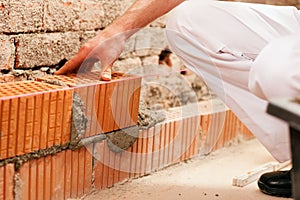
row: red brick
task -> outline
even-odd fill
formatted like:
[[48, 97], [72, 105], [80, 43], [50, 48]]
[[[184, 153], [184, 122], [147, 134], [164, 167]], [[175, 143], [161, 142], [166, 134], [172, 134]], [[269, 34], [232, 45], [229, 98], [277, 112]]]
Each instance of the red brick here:
[[[23, 165], [21, 169], [20, 175], [21, 185], [20, 197], [25, 200], [30, 199], [30, 163], [28, 162], [24, 164]], [[23, 186], [26, 184], [26, 187]], [[34, 194], [36, 193], [34, 190]]]
[[125, 151], [121, 153], [115, 153], [109, 150], [108, 145], [107, 147], [107, 142], [101, 142], [95, 145], [95, 166], [94, 170], [95, 178], [95, 189], [104, 189], [112, 186], [119, 182], [124, 181], [128, 179], [140, 176], [140, 169], [137, 168], [138, 164], [137, 163], [139, 159], [137, 153], [138, 155], [138, 143], [135, 143], [134, 146]]
[[[99, 105], [98, 110], [95, 111], [97, 114], [98, 125], [100, 130], [100, 133], [104, 133], [103, 128], [104, 113], [105, 107], [105, 98], [107, 85], [105, 84], [101, 84], [100, 86], [99, 101]], [[94, 95], [98, 96], [97, 94]]]
[[242, 135], [242, 138], [246, 140], [253, 139], [254, 137], [253, 133], [240, 121], [239, 122], [239, 132], [241, 137]]
[[114, 77], [112, 81], [108, 82], [98, 81], [100, 76], [100, 72], [93, 72], [84, 74], [64, 76], [49, 76], [38, 79], [41, 81], [45, 80], [50, 81], [60, 81], [74, 88], [75, 92], [79, 95], [85, 105], [86, 114], [88, 119], [88, 127], [83, 137], [90, 137], [101, 133], [105, 133], [120, 129], [129, 127], [137, 124], [140, 93], [141, 78], [127, 75], [120, 77]]
[[65, 123], [63, 120], [64, 109], [63, 111], [64, 103], [63, 105], [64, 96], [65, 92], [63, 91], [58, 91], [57, 96], [56, 103], [55, 101], [56, 107], [56, 111], [55, 116], [56, 114], [55, 127], [55, 131], [56, 133], [54, 139], [54, 144], [56, 144], [58, 145], [63, 143], [63, 127]]
[[94, 171], [94, 184], [96, 189], [98, 190], [103, 189], [102, 178], [103, 180], [103, 170], [104, 166], [103, 162], [104, 144], [104, 142], [100, 142], [100, 143], [95, 144], [94, 151], [94, 160], [95, 158], [94, 164], [95, 162]]
[[195, 142], [195, 146], [194, 150], [195, 154], [193, 155], [198, 155], [199, 151], [200, 151], [201, 143], [201, 116], [196, 116], [194, 120], [195, 125], [196, 123], [196, 128], [198, 128], [194, 131], [196, 131]]
[[192, 137], [194, 133], [192, 132], [191, 127], [191, 119], [193, 118], [189, 118], [187, 119], [186, 130], [186, 145], [185, 150], [186, 148], [185, 159], [187, 160], [191, 158], [192, 156], [192, 151], [191, 153], [193, 143], [191, 142], [193, 142]]
[[187, 119], [182, 119], [182, 130], [181, 135], [182, 133], [181, 138], [182, 136], [181, 150], [181, 154], [180, 161], [182, 161], [186, 160], [186, 152], [187, 146], [186, 148], [187, 144]]
[[126, 127], [127, 123], [127, 120], [129, 111], [128, 107], [129, 103], [128, 101], [129, 89], [129, 82], [127, 81], [125, 82], [124, 82], [122, 99], [121, 116], [120, 121], [119, 123], [121, 127]]
[[110, 157], [109, 152], [110, 151], [107, 146], [108, 145], [105, 145], [103, 151], [103, 164], [104, 164], [103, 168], [102, 179], [102, 188], [107, 188], [109, 187], [108, 182], [110, 181], [109, 178], [109, 168], [110, 170], [109, 161]]
[[108, 176], [108, 163], [109, 157], [108, 148], [105, 142], [102, 142], [95, 145], [95, 164], [94, 171], [95, 177], [94, 175], [95, 181], [94, 180], [95, 187], [97, 190], [107, 188]]
[[81, 149], [82, 153], [80, 154], [84, 154], [84, 160], [80, 161], [84, 163], [84, 176], [83, 180], [84, 184], [83, 185], [83, 193], [86, 194], [90, 193], [92, 190], [92, 185], [93, 167], [93, 146], [92, 145], [86, 146], [84, 150], [84, 148]]
[[234, 121], [235, 125], [236, 133], [234, 133], [233, 138], [237, 138], [239, 134], [239, 120], [236, 115], [232, 112], [232, 117]]
[[129, 179], [131, 176], [131, 161], [132, 153], [131, 155], [132, 149], [133, 148], [130, 148], [126, 151], [122, 152], [121, 156], [120, 175], [120, 181], [123, 181]]
[[138, 140], [139, 144], [139, 151], [141, 159], [141, 164], [140, 171], [141, 175], [145, 175], [147, 172], [147, 160], [149, 152], [148, 151], [148, 132], [147, 130], [143, 130], [142, 132], [141, 130], [140, 136]]
[[159, 125], [158, 125], [154, 127], [154, 133], [153, 142], [153, 146], [152, 163], [151, 170], [154, 171], [154, 170], [159, 168], [159, 164], [160, 152], [159, 153], [160, 147], [160, 130], [161, 126]]
[[235, 141], [241, 137], [247, 140], [255, 138], [254, 136], [236, 116], [231, 110], [225, 110], [227, 111], [210, 114], [202, 115], [201, 118], [201, 122], [202, 136], [200, 142], [204, 144], [204, 153], [209, 153], [210, 151], [219, 149], [224, 147]]
[[139, 105], [140, 100], [141, 86], [141, 79], [135, 79], [135, 85], [133, 91], [134, 91], [133, 96], [134, 99], [133, 100], [132, 112], [131, 116], [132, 122], [130, 123], [134, 124], [138, 122], [138, 114], [139, 110], [134, 106]]
[[[52, 191], [51, 190], [52, 174], [51, 176], [52, 161], [52, 157], [50, 156], [46, 156], [48, 157], [38, 159], [41, 160], [44, 162], [45, 169], [44, 167], [44, 172], [42, 180], [44, 180], [43, 185], [44, 191], [43, 195], [43, 199], [50, 200], [51, 198]], [[20, 174], [22, 174], [22, 169], [21, 167]], [[40, 192], [41, 191], [36, 192], [39, 194]], [[59, 169], [62, 170], [62, 169], [63, 168]], [[23, 188], [26, 189], [26, 187]], [[40, 177], [39, 175], [38, 177]], [[26, 182], [25, 183], [26, 185]]]
[[45, 172], [45, 160], [43, 159], [38, 159], [36, 163], [37, 163], [37, 199], [44, 199], [45, 187], [46, 183], [47, 185], [47, 180], [50, 180], [45, 177], [44, 178]]
[[93, 126], [94, 120], [97, 120], [95, 119], [94, 118], [94, 108], [95, 104], [94, 103], [95, 91], [95, 87], [87, 87], [85, 91], [84, 98], [85, 96], [84, 102], [86, 102], [86, 105], [92, 105], [86, 107], [86, 114], [88, 122], [87, 131], [86, 129], [85, 137], [87, 137], [92, 136]]
[[115, 122], [114, 125], [114, 130], [119, 129], [117, 128], [122, 127], [125, 125], [120, 124], [121, 118], [123, 117], [122, 108], [122, 102], [124, 101], [123, 98], [119, 98], [122, 97], [123, 97], [124, 81], [119, 81], [116, 86], [112, 95], [112, 99], [114, 99], [116, 100], [112, 102], [113, 114]]
[[125, 126], [128, 127], [136, 124], [138, 122], [133, 123], [132, 120], [133, 108], [134, 104], [133, 100], [134, 102], [134, 96], [135, 86], [136, 88], [135, 84], [135, 80], [134, 79], [130, 80], [129, 79], [128, 93], [127, 98], [123, 101], [127, 103], [125, 107], [126, 107], [127, 110], [126, 115], [126, 121]]
[[116, 177], [116, 180], [114, 176], [118, 174], [114, 172], [117, 171], [115, 164], [115, 161], [116, 153], [115, 153], [111, 151], [108, 152], [109, 159], [108, 164], [109, 168], [108, 169], [108, 181], [107, 183], [108, 187], [112, 187], [113, 185], [117, 183], [118, 182], [113, 182], [118, 179]]
[[[95, 153], [96, 157], [95, 166], [95, 185], [96, 189], [102, 189], [113, 186], [116, 183], [131, 178], [136, 178], [163, 168], [180, 161], [188, 160], [199, 153], [200, 144], [204, 143], [209, 151], [217, 141], [219, 134], [222, 134], [219, 143], [222, 146], [231, 141], [237, 136], [236, 132], [237, 128], [237, 119], [233, 113], [228, 110], [226, 113], [226, 118], [224, 118], [224, 113], [216, 113], [203, 116], [195, 116], [187, 117], [182, 119], [176, 115], [176, 116], [166, 118], [173, 120], [166, 121], [149, 129], [141, 131], [138, 139], [131, 148], [118, 154], [111, 152], [107, 146], [106, 142], [101, 142], [95, 145]], [[200, 141], [200, 129], [202, 128], [205, 134], [205, 141]]]
[[147, 147], [145, 142], [144, 141], [144, 137], [143, 139], [141, 135], [140, 135], [136, 142], [137, 146], [136, 157], [136, 171], [135, 176], [137, 177], [143, 175], [144, 173], [145, 166], [142, 164], [144, 164], [143, 161], [144, 155], [146, 152], [145, 150], [143, 153], [143, 145], [145, 145], [145, 146], [144, 150]]
[[180, 160], [186, 160], [191, 158], [198, 153], [200, 142], [200, 117], [198, 116], [182, 119], [184, 120], [178, 119], [166, 122], [163, 124], [159, 124], [152, 128], [142, 131], [136, 141], [131, 148], [118, 154], [111, 152], [107, 146], [106, 142], [101, 142], [95, 145], [95, 185], [96, 189], [102, 189], [113, 186], [116, 183], [131, 178], [136, 178], [163, 168], [180, 161]]
[[8, 152], [7, 158], [8, 157], [12, 157], [16, 154], [15, 153], [17, 138], [17, 128], [18, 110], [18, 100], [17, 98], [15, 99], [11, 99], [10, 102], [10, 109], [9, 122], [10, 120], [9, 135]]
[[[1, 159], [9, 158], [16, 155], [20, 155], [41, 149], [45, 149], [54, 145], [66, 144], [70, 139], [70, 129], [62, 131], [62, 126], [59, 124], [63, 124], [67, 127], [70, 127], [72, 99], [64, 97], [72, 95], [73, 91], [70, 89], [63, 89], [61, 87], [50, 85], [43, 83], [26, 81], [24, 82], [19, 82], [0, 84], [1, 123]], [[65, 112], [61, 109], [65, 107]]]
[[162, 124], [160, 127], [160, 131], [159, 133], [160, 137], [159, 154], [159, 167], [160, 169], [165, 167], [164, 161], [164, 157], [166, 148], [166, 143], [165, 138], [166, 140], [165, 135], [166, 137], [165, 126], [168, 124]]
[[[208, 147], [210, 151], [215, 149], [217, 143], [220, 138], [223, 139], [221, 136], [223, 131], [224, 125], [226, 121], [226, 112], [219, 112], [221, 113], [217, 113], [213, 114], [212, 120], [210, 125], [209, 138]], [[225, 141], [221, 141], [221, 144], [225, 143], [223, 142]]]
[[62, 133], [62, 143], [64, 143], [70, 141], [70, 134], [69, 134], [71, 127], [71, 122], [72, 118], [69, 116], [72, 116], [72, 108], [73, 104], [69, 102], [72, 102], [73, 100], [73, 91], [67, 91], [64, 93], [63, 106], [63, 113], [62, 120], [63, 124]]
[[77, 152], [70, 152], [71, 156], [71, 163], [68, 164], [70, 164], [69, 167], [71, 174], [71, 178], [70, 176], [71, 181], [70, 185], [71, 189], [70, 196], [71, 198], [75, 198], [78, 197], [78, 186], [79, 168], [78, 164], [79, 160], [79, 156]]
[[169, 156], [168, 161], [173, 163], [174, 161], [174, 147], [175, 149], [174, 140], [176, 133], [175, 126], [175, 122], [171, 122], [169, 126], [170, 127], [169, 129], [170, 133], [169, 137], [170, 139], [169, 152]]
[[76, 177], [76, 173], [75, 173], [73, 168], [72, 165], [73, 163], [76, 167], [76, 163], [74, 163], [72, 152], [68, 152], [66, 155], [65, 160], [65, 166], [69, 167], [65, 171], [65, 177], [64, 175], [65, 182], [64, 195], [64, 199], [66, 199], [72, 197], [72, 189], [75, 188], [77, 189], [77, 185], [75, 184], [73, 185], [72, 177]]
[[33, 132], [33, 122], [34, 104], [34, 97], [32, 96], [28, 96], [26, 99], [26, 105], [25, 126], [25, 141], [24, 152], [31, 152], [32, 150]]
[[116, 100], [117, 99], [112, 99], [112, 94], [114, 90], [116, 84], [117, 83], [113, 82], [109, 84], [107, 84], [105, 95], [105, 99], [104, 110], [103, 116], [102, 129], [104, 133], [106, 133], [112, 131], [114, 128], [114, 121], [112, 107], [112, 102]]
[[220, 136], [224, 139], [222, 139], [223, 141], [221, 145], [220, 143], [220, 148], [224, 147], [231, 141], [232, 141], [233, 137], [232, 139], [232, 133], [234, 124], [232, 123], [231, 116], [231, 111], [227, 110], [226, 113], [226, 118], [224, 124], [223, 130], [222, 132], [222, 136]]
[[51, 199], [55, 200], [58, 199], [79, 198], [86, 194], [90, 193], [92, 189], [92, 149], [90, 146], [86, 148], [84, 147], [76, 151], [71, 151], [69, 150], [61, 152], [53, 156], [49, 156], [30, 161], [23, 164], [18, 172], [20, 176], [20, 195], [24, 200], [29, 199]]
[[114, 177], [113, 179], [113, 183], [117, 183], [123, 181], [120, 178], [120, 172], [121, 168], [120, 170], [121, 162], [121, 155], [123, 154], [117, 153], [119, 154], [115, 154], [114, 168], [113, 177]]
[[19, 98], [19, 107], [18, 118], [17, 135], [17, 139], [18, 143], [16, 147], [16, 151], [15, 154], [20, 155], [26, 153], [24, 149], [24, 143], [25, 137], [24, 133], [26, 120], [26, 98]]
[[1, 109], [1, 138], [0, 142], [1, 146], [1, 153], [0, 151], [1, 158], [7, 158], [8, 143], [9, 125], [9, 101], [4, 101], [6, 102], [2, 102]]
[[33, 97], [35, 98], [34, 117], [34, 126], [32, 142], [32, 150], [35, 151], [39, 150], [40, 148], [40, 137], [42, 125], [41, 117], [43, 113], [43, 107], [42, 102], [43, 100], [41, 95]]
[[[206, 146], [206, 150], [208, 151], [212, 150], [216, 150], [225, 147], [231, 143], [237, 140], [240, 136], [247, 140], [255, 138], [253, 135], [234, 114], [231, 110], [228, 110], [223, 113], [216, 113], [211, 116], [206, 115], [202, 116], [202, 123], [203, 135], [202, 140]], [[209, 126], [209, 131], [207, 130]]]
[[87, 134], [91, 135], [91, 133], [96, 133], [100, 134], [101, 132], [101, 130], [98, 121], [98, 115], [97, 111], [101, 109], [100, 106], [100, 102], [98, 102], [102, 99], [100, 95], [94, 95], [96, 94], [100, 94], [100, 87], [95, 87], [95, 89], [93, 89], [94, 94], [93, 95], [94, 98], [90, 98], [94, 101], [94, 103], [90, 103], [93, 105], [89, 107], [92, 107], [91, 114], [91, 121], [89, 122], [90, 126], [90, 133], [87, 133]]
[[168, 158], [170, 158], [170, 154], [172, 154], [171, 150], [172, 150], [171, 148], [172, 144], [171, 131], [170, 133], [171, 129], [171, 125], [172, 123], [170, 122], [166, 124], [165, 125], [165, 142], [164, 147], [165, 145], [164, 161], [164, 166], [170, 165], [169, 164], [173, 161]]
[[232, 142], [237, 138], [238, 133], [238, 129], [237, 118], [234, 114], [235, 113], [231, 112], [228, 114], [229, 120], [229, 124], [231, 124], [231, 126], [229, 128], [229, 137], [227, 137], [227, 140], [225, 145], [227, 145]]
[[51, 199], [63, 199], [64, 197], [64, 184], [65, 180], [66, 179], [62, 178], [66, 176], [64, 174], [66, 169], [62, 169], [65, 164], [65, 156], [66, 152], [61, 152], [63, 153], [59, 153], [52, 157], [51, 174], [50, 185], [51, 183]]
[[131, 159], [129, 160], [130, 170], [130, 178], [135, 178], [137, 173], [136, 165], [137, 159], [137, 140], [129, 150], [128, 148], [128, 153], [129, 151], [131, 155]]
[[3, 200], [13, 200], [14, 198], [14, 193], [13, 195], [14, 189], [14, 178], [15, 174], [14, 169], [14, 164], [7, 164], [7, 165], [0, 167], [0, 199]]
[[173, 147], [172, 158], [173, 163], [176, 163], [180, 161], [181, 152], [182, 138], [182, 123], [179, 121], [174, 121], [173, 143]]

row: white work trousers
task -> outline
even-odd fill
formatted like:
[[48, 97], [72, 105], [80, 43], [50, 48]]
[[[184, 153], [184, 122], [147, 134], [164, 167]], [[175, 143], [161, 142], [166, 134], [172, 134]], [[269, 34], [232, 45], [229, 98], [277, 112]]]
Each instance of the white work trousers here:
[[290, 97], [300, 95], [300, 17], [299, 12], [295, 7], [287, 6], [276, 6], [235, 2], [226, 2], [206, 0], [188, 0], [172, 11], [167, 24], [167, 38], [172, 49], [182, 60], [186, 67], [193, 71], [204, 79], [213, 92], [217, 94], [255, 135], [274, 157], [278, 161], [283, 162], [290, 159], [290, 153], [288, 127], [286, 123], [267, 114], [266, 109], [269, 99], [280, 97]]

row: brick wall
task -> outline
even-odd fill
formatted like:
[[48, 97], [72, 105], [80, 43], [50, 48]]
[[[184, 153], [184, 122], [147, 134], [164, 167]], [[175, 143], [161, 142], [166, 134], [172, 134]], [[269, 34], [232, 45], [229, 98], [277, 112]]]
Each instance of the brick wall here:
[[[134, 0], [34, 0], [30, 1], [22, 0], [4, 0], [0, 2], [0, 70], [1, 74], [12, 74], [21, 79], [31, 79], [53, 72], [66, 59], [70, 59], [71, 56], [75, 54], [83, 43], [103, 29], [128, 8]], [[125, 52], [122, 57], [122, 61], [115, 63], [117, 67], [124, 66], [128, 64], [139, 66], [143, 63], [143, 59], [151, 55], [157, 55], [153, 60], [157, 62], [157, 56], [160, 50], [166, 46], [163, 29], [164, 24], [159, 20], [150, 26], [136, 35], [128, 42]], [[143, 49], [143, 51], [138, 51], [138, 49]]]
[[[183, 118], [175, 118], [140, 132], [140, 136], [130, 148], [120, 153], [113, 152], [108, 145], [110, 134], [98, 134], [102, 131], [95, 131], [94, 120], [98, 121], [101, 126], [107, 126], [100, 123], [105, 119], [105, 123], [110, 126], [103, 132], [108, 132], [136, 124], [139, 94], [136, 89], [140, 83], [127, 77], [125, 81], [119, 82], [99, 83], [94, 80], [92, 85], [77, 87], [67, 82], [68, 88], [55, 86], [51, 83], [28, 82], [28, 94], [26, 94], [26, 84], [22, 82], [11, 85], [8, 83], [1, 85], [0, 96], [0, 199], [59, 199], [78, 198], [94, 190], [110, 187], [118, 182], [150, 173], [167, 166], [190, 158], [199, 152], [199, 147], [204, 148], [204, 152], [209, 152], [214, 148], [221, 148], [241, 138], [250, 139], [252, 135], [230, 111], [217, 113], [210, 113]], [[13, 80], [33, 79], [54, 71], [65, 59], [69, 59], [87, 39], [95, 35], [109, 24], [128, 7], [133, 0], [25, 0], [2, 0], [0, 4], [0, 69], [1, 73], [0, 82], [7, 82]], [[164, 35], [164, 16], [141, 31], [128, 41], [125, 51], [115, 65], [116, 68], [124, 68], [157, 62], [157, 56], [162, 48], [167, 45]], [[82, 98], [87, 107], [86, 113], [96, 111], [97, 116], [88, 115], [87, 122], [87, 129], [81, 135], [77, 132], [75, 136], [71, 128], [71, 106], [74, 102], [72, 95], [76, 92], [80, 94], [81, 98], [90, 93], [95, 94], [95, 98]], [[120, 97], [114, 101], [116, 106], [113, 110], [106, 101], [114, 99], [114, 95]], [[176, 144], [171, 141], [176, 134], [181, 134]], [[221, 132], [221, 136], [217, 135], [218, 131], [212, 127], [216, 127]], [[225, 121], [214, 120], [224, 116]], [[110, 92], [115, 86], [117, 94]], [[126, 110], [132, 110], [132, 113], [125, 115]], [[73, 139], [79, 143], [72, 146]], [[43, 127], [46, 132], [38, 131]], [[42, 115], [44, 120], [36, 117]], [[49, 86], [51, 91], [45, 92]], [[136, 95], [129, 91], [137, 91]], [[13, 86], [17, 92], [12, 91]], [[137, 156], [143, 153], [143, 157]], [[46, 77], [42, 79], [48, 81]]]
[[[1, 78], [5, 74], [14, 75], [18, 80], [31, 79], [52, 73], [67, 59], [74, 55], [83, 43], [96, 34], [108, 25], [128, 8], [134, 0], [34, 0], [30, 1], [22, 0], [4, 0], [0, 2], [0, 74]], [[128, 66], [132, 67], [150, 64], [157, 64], [158, 57], [157, 56], [160, 52], [167, 44], [163, 29], [165, 25], [165, 17], [162, 17], [137, 34], [128, 42], [123, 54], [115, 64], [115, 69], [128, 70]], [[271, 4], [300, 6], [300, 0], [240, 0], [246, 2], [266, 3]], [[179, 61], [176, 65], [180, 65]]]
[[[94, 190], [106, 189], [118, 183], [143, 176], [177, 163], [188, 160], [201, 153], [206, 155], [212, 151], [238, 142], [242, 139], [247, 140], [253, 138], [252, 134], [239, 120], [221, 101], [216, 99], [198, 104], [192, 104], [164, 111], [165, 120], [146, 128], [136, 127], [137, 123], [140, 77], [124, 77], [108, 82], [96, 82], [86, 77], [80, 77], [79, 83], [87, 83], [93, 81], [92, 85], [75, 85], [73, 81], [77, 82], [73, 76], [62, 76], [58, 77], [45, 77], [41, 80], [49, 82], [27, 81], [0, 84], [0, 200], [8, 200], [61, 199], [80, 198]], [[73, 106], [72, 117], [69, 108], [76, 103], [74, 93], [78, 93], [86, 107], [83, 112], [87, 115], [86, 133], [72, 137], [71, 123], [75, 123], [74, 110], [77, 106]], [[92, 107], [97, 114], [96, 118], [100, 126], [106, 126], [100, 122], [108, 123], [110, 129], [92, 132], [92, 124], [91, 111], [88, 107]], [[123, 148], [119, 145], [128, 138], [123, 133], [131, 136], [136, 133], [135, 138], [130, 147]], [[114, 113], [121, 117], [122, 130], [114, 129], [118, 117], [114, 118], [108, 117]], [[57, 79], [71, 87], [67, 87], [51, 84], [51, 78]], [[127, 88], [126, 96], [119, 94], [119, 87]], [[89, 99], [83, 98], [91, 89], [95, 95], [89, 95]], [[116, 97], [110, 93], [110, 87], [117, 91]], [[114, 109], [113, 104], [119, 99], [123, 100]], [[78, 145], [73, 147], [72, 139], [77, 139]], [[103, 102], [106, 106], [101, 107], [99, 102]], [[111, 103], [104, 103], [110, 98]], [[122, 132], [120, 137], [115, 136]], [[112, 114], [108, 114], [107, 108]], [[101, 92], [104, 87], [105, 93]]]

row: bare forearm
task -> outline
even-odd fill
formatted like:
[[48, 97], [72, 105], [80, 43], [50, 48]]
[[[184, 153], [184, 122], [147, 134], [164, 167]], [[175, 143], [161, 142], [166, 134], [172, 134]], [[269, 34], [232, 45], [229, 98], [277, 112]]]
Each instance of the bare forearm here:
[[[78, 70], [82, 64], [84, 60], [88, 58], [92, 58], [95, 60], [100, 60], [102, 65], [104, 69], [110, 65], [115, 61], [122, 51], [126, 41], [130, 36], [136, 32], [141, 28], [145, 26], [157, 18], [165, 14], [185, 0], [137, 0], [127, 11], [104, 30], [87, 42], [82, 46], [77, 54], [72, 57], [56, 74], [66, 74]], [[88, 63], [84, 67], [89, 69]]]
[[110, 26], [109, 26], [107, 31], [111, 32], [115, 31], [118, 32], [122, 32], [131, 31], [131, 34], [132, 33], [136, 32], [133, 30], [138, 30], [138, 29], [143, 27], [150, 23], [159, 17], [165, 14], [184, 1], [185, 0], [137, 0], [129, 9]]

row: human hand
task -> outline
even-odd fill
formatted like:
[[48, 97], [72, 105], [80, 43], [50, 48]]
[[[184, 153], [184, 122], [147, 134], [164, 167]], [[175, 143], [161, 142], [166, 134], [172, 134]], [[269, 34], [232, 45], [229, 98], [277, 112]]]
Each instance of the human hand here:
[[101, 71], [105, 71], [108, 67], [112, 65], [119, 56], [123, 49], [125, 44], [126, 38], [125, 34], [119, 33], [121, 34], [113, 35], [108, 33], [104, 31], [99, 34], [90, 40], [81, 47], [77, 54], [76, 54], [60, 69], [53, 74], [60, 75], [72, 73], [83, 73], [91, 70], [96, 62], [100, 61], [101, 65]]

